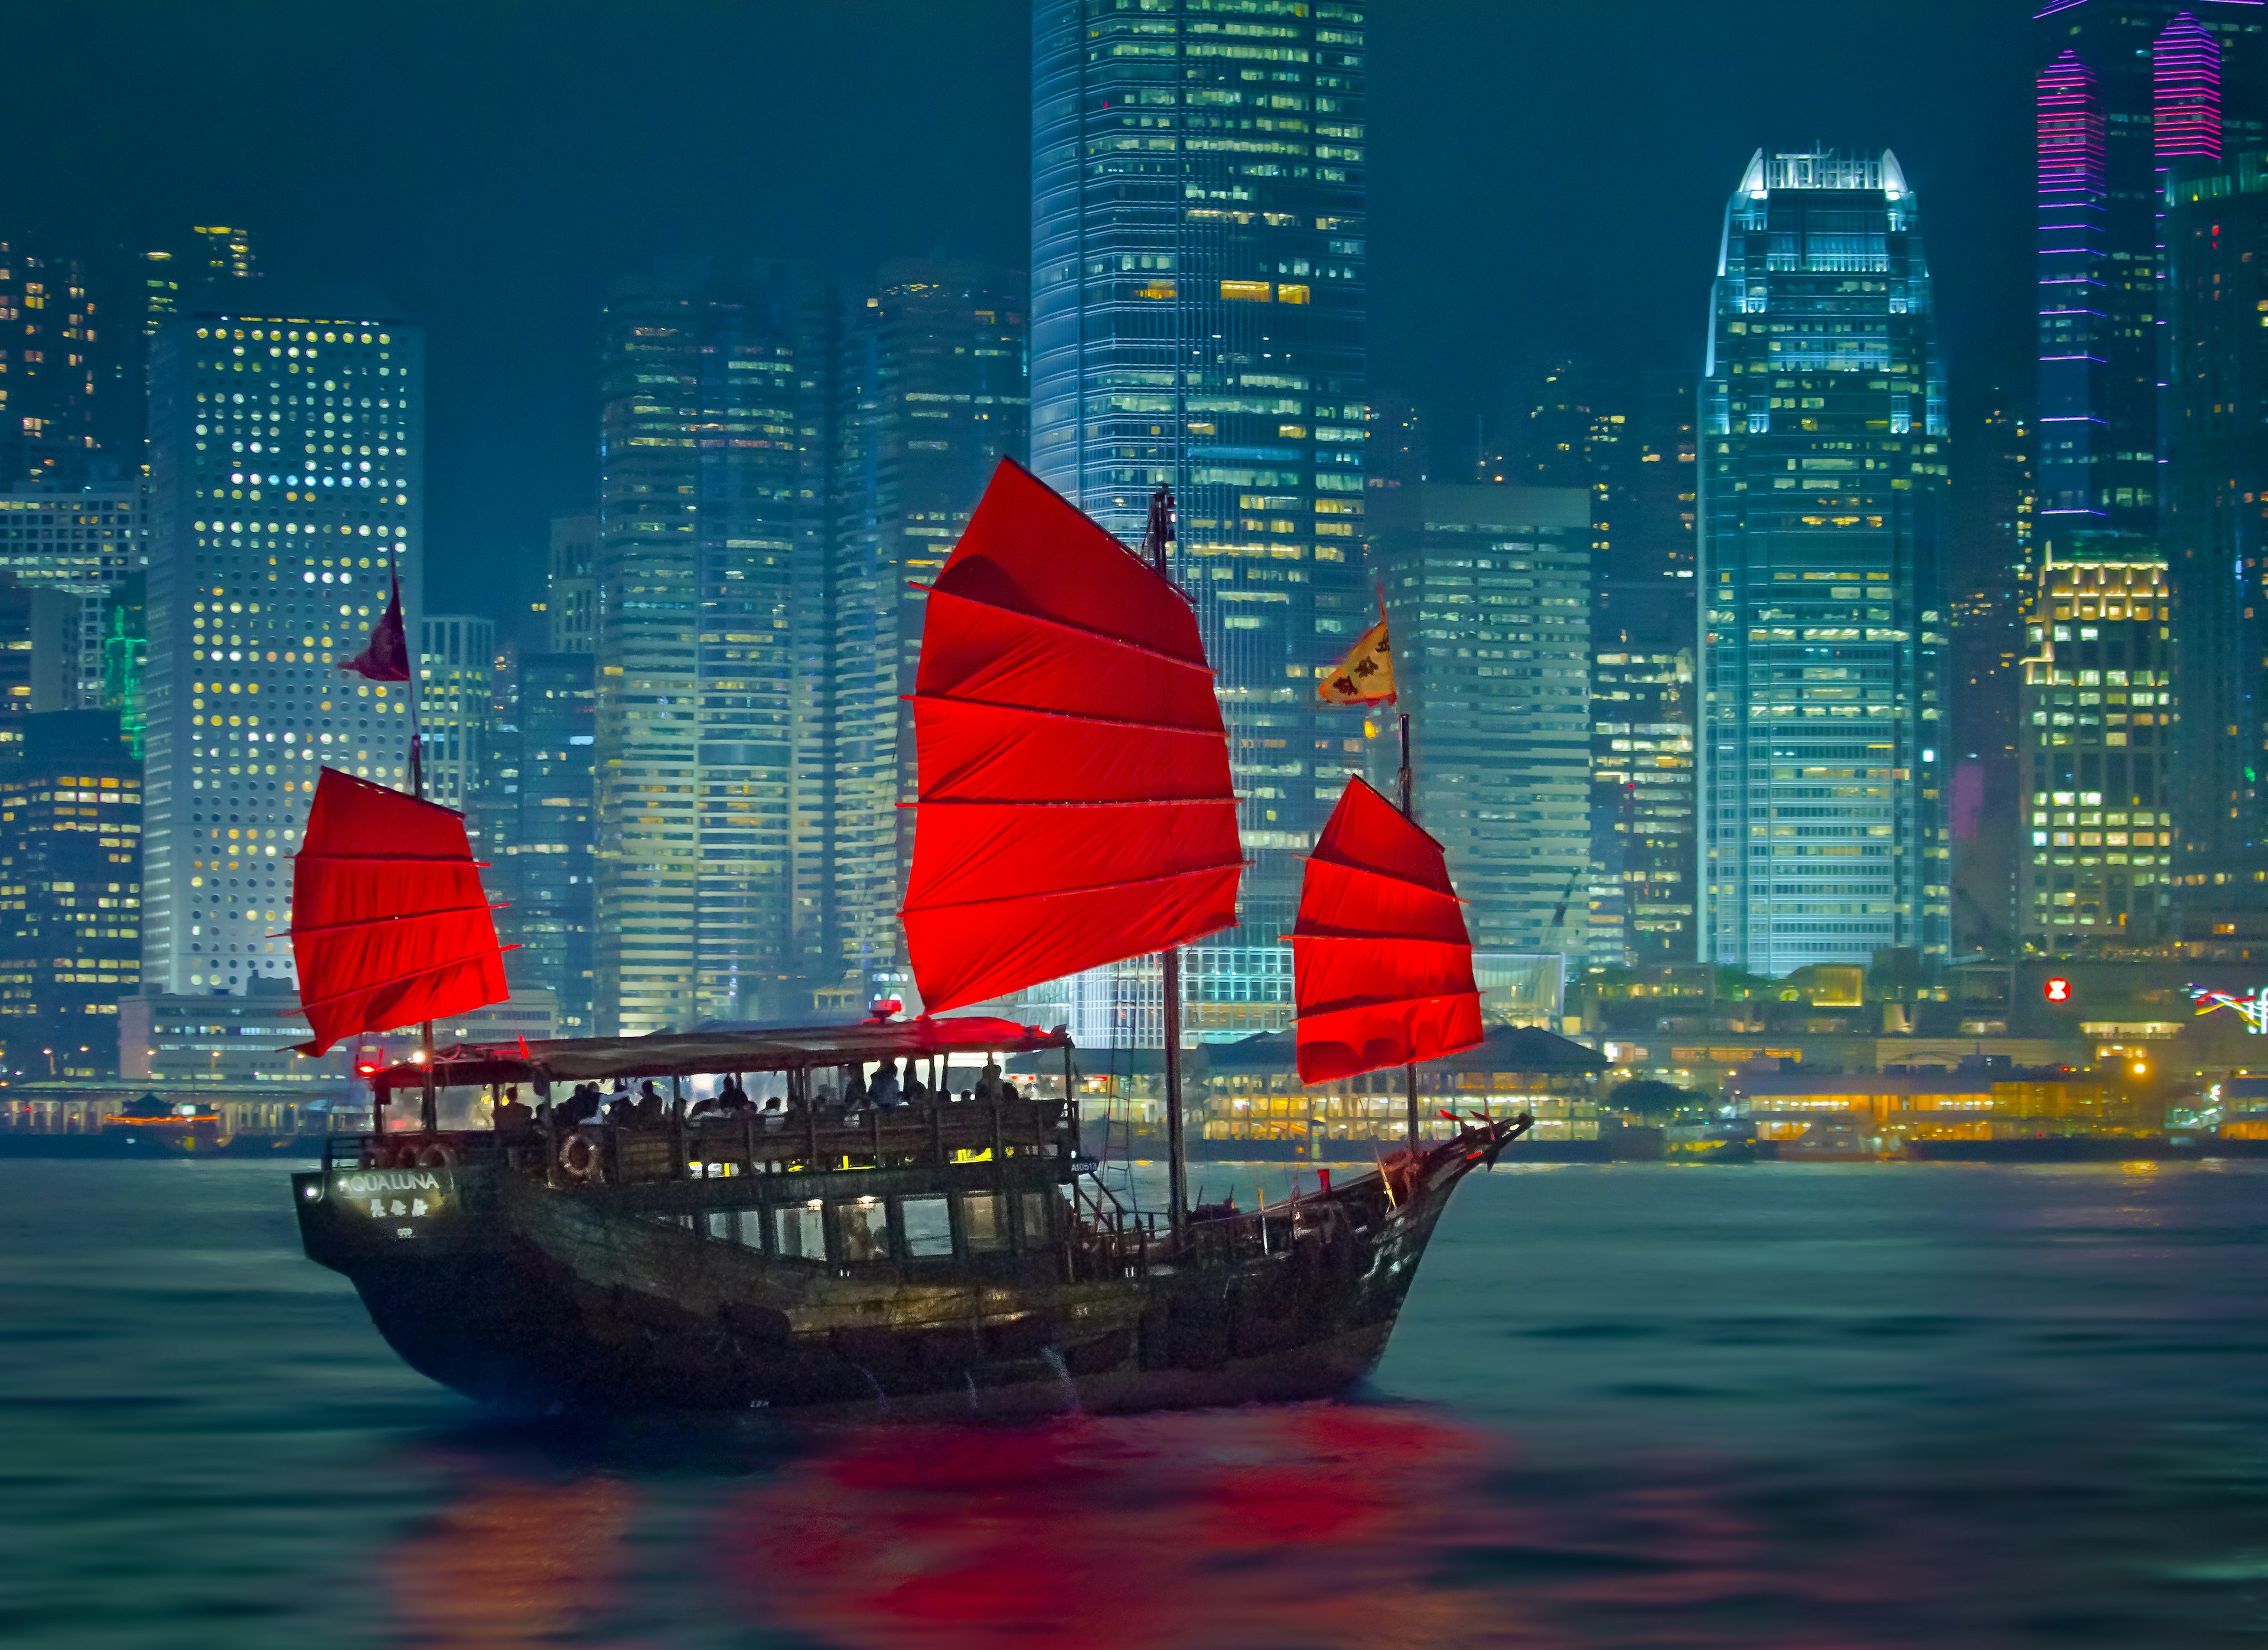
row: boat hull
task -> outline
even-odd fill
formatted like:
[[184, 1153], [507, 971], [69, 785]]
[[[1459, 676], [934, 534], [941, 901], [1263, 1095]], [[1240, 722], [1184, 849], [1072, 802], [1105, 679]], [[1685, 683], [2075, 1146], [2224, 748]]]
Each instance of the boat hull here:
[[785, 1260], [711, 1234], [712, 1216], [681, 1211], [701, 1190], [680, 1186], [642, 1199], [545, 1185], [470, 1167], [429, 1175], [432, 1217], [371, 1220], [339, 1172], [296, 1176], [297, 1202], [308, 1254], [351, 1278], [381, 1335], [412, 1367], [479, 1402], [532, 1412], [753, 1409], [955, 1415], [1150, 1410], [1312, 1398], [1344, 1390], [1376, 1365], [1451, 1189], [1468, 1164], [1459, 1162], [1426, 1192], [1366, 1219], [1316, 1208], [1263, 1230], [1258, 1255], [1198, 1240], [1171, 1266], [1080, 1268], [1064, 1249], [940, 1263], [850, 1266]]

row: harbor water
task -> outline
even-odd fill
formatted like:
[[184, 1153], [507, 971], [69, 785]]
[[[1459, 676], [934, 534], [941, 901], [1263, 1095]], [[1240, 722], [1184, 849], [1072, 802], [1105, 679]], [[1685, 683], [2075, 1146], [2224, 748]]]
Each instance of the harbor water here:
[[[281, 1164], [0, 1160], [0, 1643], [33, 1647], [390, 1646], [2252, 1646], [2268, 1630], [2268, 1164], [2012, 1168], [1925, 1164], [1551, 1166], [1476, 1175], [1457, 1194], [1375, 1381], [1347, 1403], [1002, 1425], [865, 1422], [787, 1430], [764, 1418], [592, 1426], [494, 1417], [409, 1373], [374, 1334], [347, 1283], [300, 1258]], [[1241, 1195], [1282, 1195], [1285, 1168], [1204, 1166]]]

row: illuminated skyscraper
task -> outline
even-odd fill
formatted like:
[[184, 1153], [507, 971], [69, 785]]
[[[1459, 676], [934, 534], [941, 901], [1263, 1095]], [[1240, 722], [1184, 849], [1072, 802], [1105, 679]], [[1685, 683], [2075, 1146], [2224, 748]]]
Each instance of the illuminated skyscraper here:
[[423, 554], [423, 335], [397, 309], [370, 294], [283, 291], [250, 281], [219, 284], [158, 331], [151, 360], [151, 554], [149, 566], [144, 981], [157, 994], [245, 990], [251, 979], [291, 977], [288, 925], [291, 865], [320, 767], [328, 764], [388, 786], [404, 784], [410, 730], [404, 689], [339, 672], [338, 659], [361, 651], [387, 605], [388, 555], [398, 560], [409, 635], [416, 637]]
[[549, 571], [544, 604], [550, 652], [587, 653], [593, 650], [597, 631], [597, 586], [595, 576], [600, 523], [596, 512], [579, 512], [554, 518], [550, 525]]
[[[2035, 25], [2037, 76], [2039, 346], [2037, 477], [2041, 549], [2060, 552], [2069, 534], [2102, 530], [2155, 533], [2162, 498], [2161, 389], [2166, 350], [2160, 250], [2162, 186], [2169, 166], [2258, 143], [2268, 85], [2268, 8], [2258, 0], [2059, 0], [2041, 11]], [[2173, 567], [2178, 601], [2182, 569]]]
[[1917, 201], [1893, 155], [1757, 151], [1727, 209], [1708, 361], [1700, 389], [1700, 452], [1705, 959], [1777, 976], [1813, 962], [1868, 962], [1878, 949], [1911, 947], [1933, 963], [1948, 949], [1949, 878], [1944, 821], [1944, 545], [1948, 467], [1944, 385]]
[[2165, 557], [2148, 539], [2108, 533], [2074, 540], [2068, 560], [2051, 557], [2036, 575], [2021, 703], [2021, 772], [2017, 927], [2027, 954], [2068, 954], [2088, 942], [2146, 944], [2160, 939], [2170, 914], [2170, 740], [2174, 726]]
[[885, 268], [875, 293], [852, 312], [843, 334], [839, 376], [826, 600], [829, 629], [826, 748], [827, 974], [862, 1007], [904, 966], [898, 913], [913, 841], [914, 750], [909, 705], [928, 586], [945, 564], [1002, 457], [1024, 460], [1029, 429], [1022, 273], [922, 261]]
[[739, 270], [702, 269], [620, 289], [607, 307], [602, 340], [600, 512], [597, 553], [597, 1014], [601, 1032], [633, 1035], [714, 1019], [773, 1017], [790, 1011], [819, 957], [818, 771], [797, 759], [799, 678], [791, 650], [819, 621], [794, 606], [817, 582], [795, 576], [814, 379], [826, 374], [807, 325], [806, 289], [786, 270], [760, 264]]
[[483, 791], [495, 689], [495, 623], [488, 618], [465, 615], [427, 615], [420, 625], [418, 714], [423, 738], [423, 771], [427, 799], [462, 811]]
[[1233, 13], [1193, 0], [1120, 7], [1081, 0], [1035, 0], [1032, 331], [1033, 468], [1130, 545], [1140, 542], [1152, 488], [1171, 484], [1181, 507], [1175, 576], [1194, 600], [1228, 726], [1248, 870], [1237, 940], [1271, 951], [1293, 918], [1302, 861], [1358, 758], [1342, 752], [1347, 718], [1315, 705], [1314, 681], [1364, 627], [1371, 601], [1361, 571], [1365, 505], [1366, 7], [1336, 0], [1251, 0]]

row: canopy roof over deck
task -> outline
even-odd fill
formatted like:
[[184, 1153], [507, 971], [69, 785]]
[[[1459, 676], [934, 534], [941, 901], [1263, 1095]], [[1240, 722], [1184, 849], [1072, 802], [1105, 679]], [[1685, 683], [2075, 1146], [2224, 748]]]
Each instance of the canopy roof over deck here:
[[[503, 1045], [454, 1045], [435, 1052], [434, 1075], [437, 1086], [530, 1084], [821, 1069], [888, 1059], [1018, 1054], [1071, 1047], [1066, 1029], [1044, 1030], [992, 1017], [921, 1018], [806, 1028], [718, 1028], [630, 1038], [556, 1040]], [[423, 1086], [424, 1068], [407, 1061], [372, 1075], [373, 1086], [382, 1091]]]

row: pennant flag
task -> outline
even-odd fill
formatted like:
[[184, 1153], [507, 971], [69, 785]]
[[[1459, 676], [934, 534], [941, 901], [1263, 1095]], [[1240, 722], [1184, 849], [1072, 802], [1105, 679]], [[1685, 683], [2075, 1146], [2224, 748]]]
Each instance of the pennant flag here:
[[1338, 666], [1318, 684], [1318, 698], [1327, 704], [1349, 705], [1395, 702], [1396, 696], [1387, 620], [1382, 615], [1377, 624], [1366, 632]]
[[368, 645], [363, 652], [341, 661], [337, 668], [360, 674], [369, 680], [382, 682], [409, 682], [411, 679], [397, 575], [393, 580], [392, 592], [387, 609], [372, 631]]

